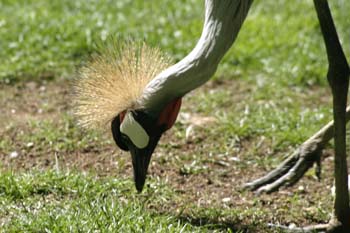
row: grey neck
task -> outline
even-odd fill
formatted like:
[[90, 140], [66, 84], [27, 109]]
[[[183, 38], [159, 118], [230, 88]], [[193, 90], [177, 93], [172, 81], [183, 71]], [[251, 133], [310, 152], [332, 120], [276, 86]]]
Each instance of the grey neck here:
[[205, 0], [205, 19], [202, 34], [194, 49], [184, 58], [176, 64], [165, 70], [161, 73], [147, 85], [141, 99], [141, 105], [145, 110], [153, 115], [157, 115], [164, 107], [167, 103], [176, 98], [181, 97], [192, 90], [200, 86], [210, 79], [215, 72], [221, 59], [231, 46], [236, 38], [241, 27], [246, 17], [253, 0]]

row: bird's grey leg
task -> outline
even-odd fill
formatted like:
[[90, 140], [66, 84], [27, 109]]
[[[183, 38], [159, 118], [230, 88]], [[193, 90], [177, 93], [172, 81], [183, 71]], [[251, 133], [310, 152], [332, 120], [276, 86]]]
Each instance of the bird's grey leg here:
[[331, 88], [333, 97], [334, 138], [334, 146], [335, 156], [334, 164], [335, 184], [335, 191], [334, 216], [330, 223], [331, 228], [329, 229], [333, 232], [350, 232], [350, 211], [348, 185], [348, 177], [346, 153], [346, 107], [350, 72], [349, 65], [345, 56], [336, 31], [327, 0], [314, 0], [314, 3], [317, 13], [325, 43], [329, 64], [327, 78]]
[[[277, 190], [282, 186], [289, 186], [295, 184], [314, 163], [319, 163], [322, 151], [326, 143], [335, 136], [335, 168], [336, 186], [338, 189], [335, 204], [335, 223], [349, 224], [349, 201], [347, 183], [347, 172], [345, 146], [345, 126], [350, 117], [349, 108], [346, 110], [346, 100], [348, 87], [349, 67], [338, 38], [329, 8], [327, 0], [314, 0], [315, 6], [317, 12], [326, 46], [329, 64], [329, 69], [327, 77], [331, 87], [333, 96], [334, 115], [335, 123], [331, 122], [329, 123], [304, 143], [278, 167], [263, 177], [246, 184], [245, 187], [251, 190], [257, 190], [258, 193], [263, 192], [272, 192]], [[318, 176], [320, 173], [320, 168], [318, 168]], [[348, 221], [344, 222], [346, 218]]]
[[[321, 171], [320, 162], [323, 149], [328, 142], [333, 138], [334, 124], [333, 120], [327, 124], [311, 137], [303, 143], [276, 168], [264, 176], [253, 181], [245, 184], [245, 188], [254, 191], [256, 190], [258, 194], [262, 192], [270, 193], [276, 191], [281, 187], [290, 186], [294, 184], [302, 178], [306, 171], [310, 168], [316, 163], [317, 167], [316, 174], [320, 179]], [[350, 121], [350, 105], [346, 110], [346, 122]]]
[[[322, 33], [326, 47], [329, 66], [327, 76], [332, 91], [333, 101], [333, 113], [334, 123], [330, 123], [310, 139], [304, 143], [298, 151], [294, 155], [289, 158], [278, 168], [264, 177], [247, 185], [251, 189], [260, 188], [257, 190], [270, 192], [275, 190], [282, 185], [294, 184], [315, 161], [319, 160], [320, 154], [325, 143], [334, 136], [334, 144], [335, 158], [334, 163], [335, 185], [336, 190], [335, 194], [334, 215], [329, 223], [316, 228], [309, 228], [316, 231], [323, 230], [327, 230], [327, 232], [350, 232], [350, 208], [349, 203], [348, 178], [346, 152], [346, 123], [349, 117], [349, 109], [346, 109], [347, 97], [349, 84], [350, 68], [340, 43], [328, 4], [328, 0], [314, 0], [315, 7], [320, 24]], [[308, 160], [304, 158], [305, 150]], [[301, 228], [303, 231], [307, 228]]]

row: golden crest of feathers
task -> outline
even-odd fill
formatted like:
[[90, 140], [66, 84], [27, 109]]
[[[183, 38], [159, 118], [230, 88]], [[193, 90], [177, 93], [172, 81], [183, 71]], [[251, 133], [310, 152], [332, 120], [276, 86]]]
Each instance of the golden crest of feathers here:
[[74, 84], [74, 104], [73, 111], [78, 120], [80, 125], [86, 128], [90, 128], [101, 129], [109, 123], [121, 112], [128, 109], [137, 109], [139, 100], [146, 86], [155, 76], [170, 65], [170, 58], [161, 53], [160, 49], [148, 47], [144, 42], [123, 42], [109, 41], [97, 55], [92, 56], [91, 60], [79, 70], [77, 79]]

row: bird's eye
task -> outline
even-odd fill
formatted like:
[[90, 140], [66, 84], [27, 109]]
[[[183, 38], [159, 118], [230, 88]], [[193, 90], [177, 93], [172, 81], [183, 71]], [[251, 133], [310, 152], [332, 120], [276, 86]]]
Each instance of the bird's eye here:
[[129, 150], [126, 144], [124, 143], [126, 138], [125, 138], [126, 136], [121, 134], [120, 129], [120, 123], [121, 123], [119, 115], [115, 117], [111, 123], [111, 131], [112, 129], [113, 138], [115, 142], [119, 148], [125, 151], [129, 151]]

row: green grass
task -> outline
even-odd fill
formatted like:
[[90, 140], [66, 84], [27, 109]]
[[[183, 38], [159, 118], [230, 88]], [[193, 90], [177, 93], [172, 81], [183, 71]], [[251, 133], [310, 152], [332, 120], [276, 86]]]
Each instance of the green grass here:
[[[186, 1], [186, 6], [180, 7], [181, 5], [172, 1], [163, 1], [159, 3], [151, 2], [123, 0], [117, 2], [109, 0], [98, 1], [94, 0], [84, 1], [19, 1], [0, 1], [0, 32], [2, 39], [0, 46], [0, 80], [8, 82], [26, 79], [54, 78], [62, 75], [69, 76], [76, 65], [80, 64], [85, 57], [95, 49], [95, 43], [107, 39], [110, 35], [122, 37], [131, 37], [144, 40], [153, 45], [166, 49], [168, 53], [176, 54], [175, 58], [181, 58], [194, 44], [200, 32], [202, 11], [203, 7], [198, 1]], [[174, 43], [176, 38], [182, 43]]]
[[[175, 196], [174, 192], [162, 183], [152, 179], [149, 186], [145, 189], [143, 194], [138, 194], [134, 191], [132, 181], [110, 178], [99, 178], [89, 175], [83, 175], [77, 172], [64, 172], [49, 170], [44, 173], [37, 171], [33, 171], [24, 175], [18, 175], [8, 172], [2, 172], [0, 182], [0, 202], [1, 232], [135, 232], [220, 232], [225, 231], [232, 232], [234, 228], [233, 223], [218, 222], [219, 217], [234, 218], [239, 219], [242, 215], [257, 214], [249, 210], [239, 212], [209, 208], [204, 210], [192, 208], [192, 218], [180, 212], [176, 214], [166, 211], [159, 213], [148, 209], [153, 205], [168, 205]], [[211, 218], [213, 219], [211, 223], [206, 224]], [[195, 222], [202, 220], [202, 224]], [[253, 225], [249, 228], [254, 229]]]
[[173, 194], [164, 185], [152, 182], [152, 190], [146, 190], [146, 194], [142, 195], [135, 194], [132, 182], [110, 178], [100, 179], [72, 172], [63, 174], [53, 171], [48, 171], [44, 173], [37, 171], [18, 176], [12, 173], [1, 173], [0, 186], [1, 226], [2, 232], [119, 232], [204, 232], [206, 227], [194, 227], [181, 221], [170, 215], [160, 215], [145, 210], [146, 206], [152, 204], [160, 204], [170, 199]]
[[[148, 43], [161, 48], [178, 60], [184, 56], [195, 44], [200, 34], [203, 16], [203, 1], [195, 0], [177, 2], [166, 0], [158, 3], [152, 2], [121, 0], [116, 3], [110, 0], [97, 1], [93, 0], [85, 1], [21, 1], [1, 1], [0, 6], [0, 32], [2, 39], [0, 46], [0, 80], [8, 82], [16, 80], [54, 78], [58, 76], [69, 76], [76, 65], [80, 64], [87, 55], [96, 49], [94, 45], [96, 41], [104, 40], [110, 35], [143, 39]], [[247, 73], [258, 72], [262, 74], [277, 76], [282, 81], [288, 84], [314, 84], [325, 83], [324, 74], [326, 67], [324, 52], [316, 18], [311, 1], [300, 1], [291, 4], [284, 1], [264, 2], [256, 1], [235, 46], [226, 57], [220, 69], [223, 73], [242, 72]], [[349, 6], [340, 0], [331, 2], [340, 34], [343, 39], [348, 38], [350, 30], [347, 26], [348, 20], [346, 13]], [[345, 49], [349, 52], [348, 43], [344, 43]]]
[[[147, 188], [142, 195], [136, 194], [131, 178], [130, 157], [116, 148], [110, 136], [91, 131], [82, 131], [69, 113], [70, 83], [75, 71], [96, 49], [96, 45], [110, 36], [141, 39], [154, 46], [158, 46], [177, 61], [189, 52], [200, 36], [203, 17], [203, 1], [197, 0], [176, 1], [106, 0], [71, 1], [65, 0], [1, 0], [0, 5], [0, 84], [0, 136], [0, 232], [233, 232], [267, 232], [266, 222], [302, 225], [329, 221], [333, 201], [327, 191], [332, 184], [332, 160], [324, 161], [325, 179], [324, 183], [315, 183], [312, 169], [298, 185], [306, 187], [306, 193], [299, 191], [298, 187], [270, 196], [257, 197], [240, 189], [242, 183], [257, 177], [278, 164], [284, 155], [289, 153], [331, 119], [331, 99], [326, 80], [327, 63], [325, 51], [312, 1], [256, 0], [235, 44], [224, 58], [213, 80], [204, 87], [188, 95], [183, 101], [182, 113], [215, 118], [217, 122], [194, 129], [194, 141], [188, 141], [185, 136], [189, 123], [180, 118], [173, 129], [163, 138], [154, 156]], [[346, 55], [350, 57], [350, 17], [350, 4], [343, 0], [337, 0], [330, 3]], [[233, 199], [228, 203], [221, 201], [228, 196]], [[11, 158], [10, 153], [18, 152], [18, 158]]]

